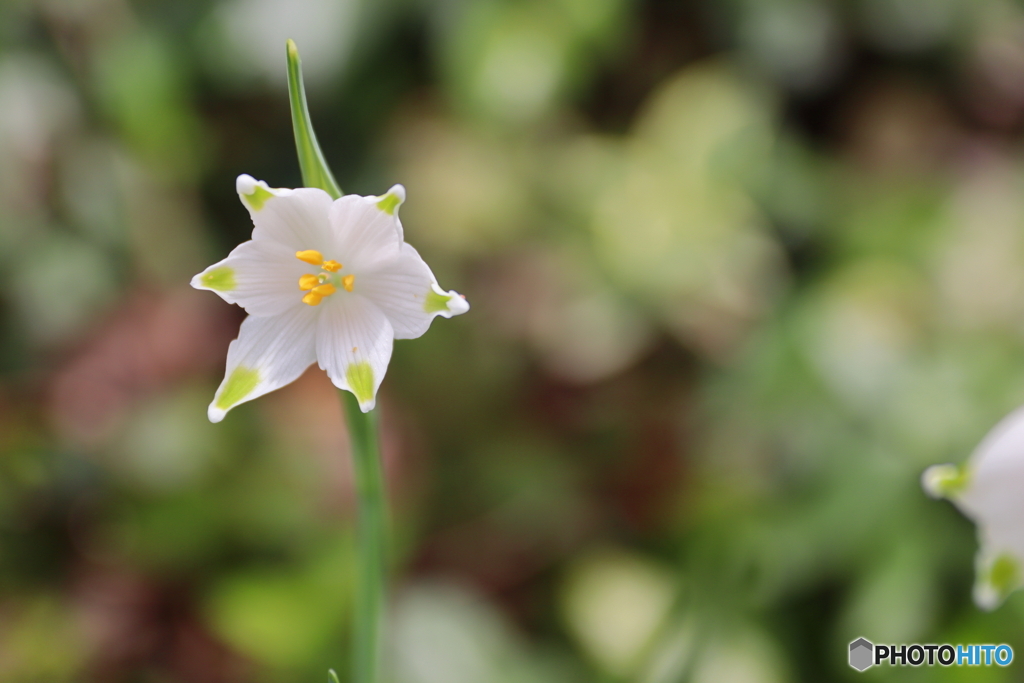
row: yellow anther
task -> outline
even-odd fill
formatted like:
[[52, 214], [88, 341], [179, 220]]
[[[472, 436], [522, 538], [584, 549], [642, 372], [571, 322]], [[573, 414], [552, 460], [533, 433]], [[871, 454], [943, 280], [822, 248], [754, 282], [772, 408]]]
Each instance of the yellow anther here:
[[296, 258], [310, 264], [320, 266], [323, 262], [323, 258], [321, 253], [315, 250], [306, 250], [302, 251], [296, 252]]
[[350, 273], [342, 278], [342, 285], [345, 290], [352, 293], [354, 287], [355, 275]]
[[300, 277], [299, 282], [299, 286], [300, 290], [305, 291], [311, 290], [318, 286], [321, 283], [317, 275], [307, 274]]
[[321, 296], [311, 291], [302, 298], [302, 302], [307, 304], [311, 306], [316, 306], [321, 302], [322, 298]]
[[328, 260], [323, 263], [322, 266], [323, 269], [329, 272], [337, 272], [344, 266], [338, 262], [334, 260]]
[[312, 291], [312, 293], [321, 297], [325, 297], [330, 295], [336, 292], [336, 288], [331, 283], [327, 283], [315, 287]]

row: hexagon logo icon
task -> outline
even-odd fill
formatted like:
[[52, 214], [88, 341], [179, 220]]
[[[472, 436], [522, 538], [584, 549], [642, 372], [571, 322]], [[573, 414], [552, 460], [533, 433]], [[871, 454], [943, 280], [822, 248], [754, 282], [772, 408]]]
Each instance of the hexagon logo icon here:
[[873, 644], [869, 641], [862, 637], [850, 643], [849, 648], [849, 665], [855, 669], [862, 672], [873, 665]]

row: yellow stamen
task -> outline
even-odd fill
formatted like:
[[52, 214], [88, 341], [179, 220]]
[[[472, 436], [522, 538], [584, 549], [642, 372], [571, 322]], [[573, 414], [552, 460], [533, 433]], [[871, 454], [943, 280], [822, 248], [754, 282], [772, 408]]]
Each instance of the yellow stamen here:
[[311, 290], [318, 286], [321, 283], [317, 275], [307, 274], [300, 277], [299, 282], [299, 286], [300, 290], [305, 291]]
[[322, 297], [328, 296], [336, 292], [336, 288], [331, 283], [327, 283], [315, 287], [312, 291], [312, 293]]
[[320, 266], [323, 262], [323, 258], [321, 253], [315, 250], [306, 250], [302, 251], [296, 252], [296, 258], [310, 264]]
[[302, 298], [302, 302], [307, 304], [311, 306], [316, 306], [322, 301], [322, 297], [311, 291]]
[[322, 266], [323, 269], [329, 272], [336, 272], [344, 266], [338, 262], [334, 260], [328, 260], [323, 263]]
[[355, 276], [354, 274], [350, 274], [342, 277], [342, 285], [345, 290], [349, 292], [353, 291]]

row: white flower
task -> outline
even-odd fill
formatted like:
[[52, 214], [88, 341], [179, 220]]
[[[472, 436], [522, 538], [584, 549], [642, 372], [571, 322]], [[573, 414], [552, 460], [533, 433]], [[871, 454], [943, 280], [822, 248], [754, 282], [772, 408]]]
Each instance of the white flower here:
[[1024, 566], [1024, 406], [1005, 418], [989, 432], [962, 467], [951, 465], [936, 465], [925, 471], [922, 477], [923, 487], [931, 496], [949, 498], [977, 527], [979, 549], [975, 559], [976, 577], [973, 600], [983, 609], [994, 609], [1012, 592], [1024, 585], [1022, 570]]
[[225, 258], [191, 279], [194, 288], [214, 291], [228, 302], [241, 305], [249, 314], [228, 350], [226, 374], [208, 410], [209, 420], [219, 422], [230, 408], [281, 387], [297, 379], [311, 363], [318, 362], [338, 388], [353, 392], [364, 412], [371, 410], [391, 356], [394, 340], [421, 337], [437, 314], [448, 318], [466, 312], [470, 306], [457, 292], [441, 290], [428, 266], [413, 247], [405, 243], [398, 210], [406, 195], [403, 187], [397, 184], [383, 196], [346, 195], [334, 201], [320, 188], [274, 189], [248, 175], [240, 175], [235, 186], [255, 225], [251, 240], [240, 244]]

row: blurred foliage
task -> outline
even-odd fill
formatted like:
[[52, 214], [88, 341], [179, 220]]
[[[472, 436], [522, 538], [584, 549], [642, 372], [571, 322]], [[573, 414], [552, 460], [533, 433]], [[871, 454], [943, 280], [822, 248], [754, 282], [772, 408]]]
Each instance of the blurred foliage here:
[[[435, 325], [422, 340], [399, 343], [382, 394], [384, 441], [397, 540], [389, 658], [395, 683], [750, 682], [853, 680], [845, 648], [858, 635], [879, 642], [1007, 642], [1023, 652], [1024, 597], [984, 615], [970, 604], [974, 529], [948, 505], [924, 498], [917, 479], [927, 464], [963, 460], [989, 427], [1024, 399], [1024, 5], [1008, 0], [67, 0], [9, 0], [0, 5], [0, 680], [16, 682], [279, 683], [322, 680], [328, 666], [344, 671], [351, 589], [351, 476], [337, 396], [320, 370], [210, 426], [205, 412], [242, 313], [186, 285], [191, 275], [246, 238], [251, 228], [232, 188], [240, 172], [286, 187], [299, 183], [285, 87], [284, 39], [293, 37], [302, 49], [313, 118], [327, 156], [345, 191], [369, 194], [406, 184], [405, 231], [445, 284], [470, 296], [472, 314]], [[1013, 680], [1013, 670], [873, 669], [873, 680]]]

